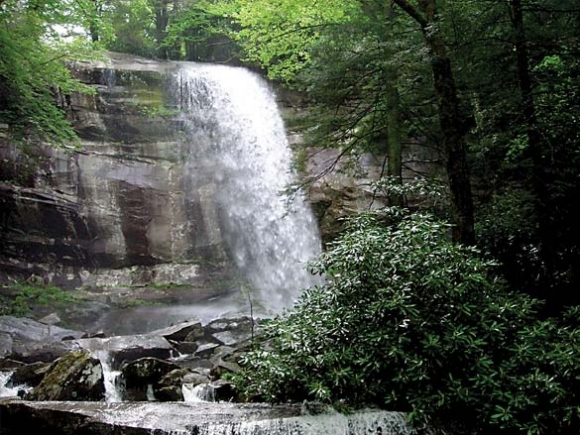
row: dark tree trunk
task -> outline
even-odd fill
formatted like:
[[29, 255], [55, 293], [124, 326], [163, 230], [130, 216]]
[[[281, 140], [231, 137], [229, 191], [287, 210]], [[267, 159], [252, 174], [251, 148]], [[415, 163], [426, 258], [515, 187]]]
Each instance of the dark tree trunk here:
[[454, 240], [461, 243], [470, 245], [475, 243], [474, 220], [474, 211], [468, 165], [466, 155], [465, 132], [463, 119], [460, 110], [460, 104], [457, 94], [450, 60], [446, 56], [444, 48], [440, 42], [426, 37], [427, 45], [432, 51], [431, 67], [433, 72], [434, 86], [439, 102], [439, 118], [443, 136], [443, 148], [445, 153], [447, 174], [452, 198], [452, 208], [454, 224], [453, 235]]
[[94, 8], [94, 12], [95, 16], [91, 20], [89, 27], [89, 31], [92, 43], [98, 42], [100, 39], [99, 29], [97, 24], [97, 20], [101, 19], [102, 11], [102, 4], [97, 0], [93, 0]]
[[546, 269], [545, 273], [549, 278], [554, 272], [554, 260], [556, 256], [555, 235], [555, 229], [551, 223], [549, 212], [549, 205], [550, 197], [548, 187], [550, 183], [547, 174], [549, 163], [546, 158], [542, 137], [537, 124], [535, 103], [533, 93], [533, 85], [529, 67], [529, 58], [525, 32], [523, 12], [521, 0], [511, 0], [510, 5], [511, 20], [514, 33], [514, 44], [522, 106], [528, 144], [528, 155], [532, 162], [532, 186], [535, 197], [535, 207], [538, 220], [538, 234], [540, 242], [540, 256]]
[[[402, 147], [400, 123], [400, 95], [397, 86], [397, 72], [390, 67], [386, 74], [385, 87], [385, 99], [387, 111], [387, 157], [388, 161], [387, 172], [388, 177], [397, 184], [402, 185]], [[404, 206], [404, 196], [399, 193], [391, 193], [388, 199], [390, 205], [397, 206]], [[385, 3], [386, 11], [386, 15], [390, 21], [393, 17], [392, 0]], [[391, 31], [388, 31], [387, 37], [391, 37]]]
[[168, 18], [168, 10], [167, 8], [168, 0], [157, 0], [155, 7], [155, 19], [156, 37], [158, 57], [162, 59], [168, 59], [168, 53], [167, 48], [163, 45], [167, 34]]
[[451, 194], [453, 221], [453, 238], [456, 242], [468, 245], [475, 244], [474, 217], [474, 209], [466, 153], [464, 120], [461, 114], [460, 105], [455, 84], [451, 62], [447, 55], [446, 49], [441, 37], [438, 33], [436, 23], [437, 18], [436, 5], [436, 0], [420, 0], [418, 7], [413, 6], [406, 0], [392, 0], [420, 25], [424, 35], [426, 45], [431, 55], [431, 67], [433, 75], [435, 93], [438, 99], [438, 112], [443, 138], [443, 149], [445, 154], [447, 175]]
[[[386, 89], [387, 121], [387, 157], [388, 161], [387, 174], [391, 180], [398, 184], [402, 184], [402, 151], [399, 116], [400, 99], [398, 90], [394, 84], [395, 82], [393, 75], [387, 77]], [[403, 196], [398, 193], [391, 193], [389, 196], [389, 204], [395, 206], [402, 206], [404, 202]]]

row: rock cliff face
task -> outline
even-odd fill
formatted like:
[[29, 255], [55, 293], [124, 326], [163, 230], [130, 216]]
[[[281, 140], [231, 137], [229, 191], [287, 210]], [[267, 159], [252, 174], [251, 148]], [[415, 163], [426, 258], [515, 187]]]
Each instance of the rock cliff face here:
[[180, 133], [181, 125], [168, 84], [168, 78], [176, 64], [150, 61], [112, 54], [109, 62], [74, 65], [74, 72], [82, 81], [93, 86], [97, 92], [91, 96], [63, 96], [60, 102], [72, 119], [81, 139], [79, 149], [37, 148], [30, 150], [17, 149], [0, 136], [0, 281], [41, 277], [47, 282], [70, 287], [82, 285], [136, 285], [144, 283], [199, 283], [212, 274], [226, 275], [228, 268], [217, 222], [213, 218], [216, 212], [210, 196], [212, 185], [191, 185], [183, 163], [189, 149], [196, 145], [183, 142]]
[[[191, 156], [195, 154], [196, 144], [186, 139], [184, 120], [180, 116], [176, 102], [187, 87], [182, 83], [180, 87], [171, 78], [179, 67], [177, 63], [152, 61], [127, 55], [111, 54], [108, 61], [72, 65], [74, 75], [95, 89], [95, 95], [58, 96], [58, 101], [73, 122], [81, 140], [79, 148], [57, 149], [52, 147], [16, 148], [3, 137], [0, 124], [0, 283], [16, 279], [36, 279], [66, 287], [91, 286], [124, 286], [167, 283], [205, 285], [208, 280], [227, 282], [234, 268], [228, 261], [226, 238], [219, 226], [220, 211], [214, 200], [219, 188]], [[311, 149], [305, 167], [307, 175], [318, 179], [307, 191], [325, 243], [333, 239], [341, 228], [340, 218], [359, 210], [382, 206], [387, 199], [369, 187], [369, 182], [380, 177], [384, 169], [384, 156], [361, 156], [358, 178], [344, 173], [342, 166], [337, 160], [339, 151]], [[416, 172], [433, 172], [435, 156], [425, 155], [420, 147], [407, 147], [404, 159], [406, 165], [405, 178], [412, 178]], [[290, 112], [302, 104], [279, 91], [280, 103]], [[300, 135], [288, 133], [291, 144], [301, 142]]]

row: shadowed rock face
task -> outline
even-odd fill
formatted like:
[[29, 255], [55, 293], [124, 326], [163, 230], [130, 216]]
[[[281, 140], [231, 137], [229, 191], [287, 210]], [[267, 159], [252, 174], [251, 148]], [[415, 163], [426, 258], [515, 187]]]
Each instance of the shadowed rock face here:
[[73, 95], [60, 98], [81, 138], [80, 150], [74, 152], [46, 147], [23, 153], [0, 136], [0, 276], [0, 282], [10, 277], [25, 278], [35, 275], [43, 277], [46, 282], [69, 287], [83, 285], [132, 285], [151, 282], [202, 283], [209, 274], [225, 274], [227, 266], [218, 223], [209, 217], [216, 215], [210, 185], [190, 186], [184, 164], [187, 148], [196, 145], [182, 142], [181, 127], [167, 81], [176, 64], [144, 60], [128, 56], [112, 55], [109, 63], [76, 64], [72, 67], [75, 75], [95, 88], [97, 94], [90, 96]]

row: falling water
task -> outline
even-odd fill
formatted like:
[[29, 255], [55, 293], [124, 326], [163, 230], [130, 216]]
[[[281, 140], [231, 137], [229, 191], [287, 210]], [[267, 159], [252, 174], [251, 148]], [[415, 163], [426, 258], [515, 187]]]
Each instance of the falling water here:
[[16, 397], [23, 393], [29, 392], [32, 389], [26, 385], [8, 386], [12, 373], [11, 371], [0, 371], [0, 398], [12, 397]]
[[214, 390], [212, 386], [208, 384], [201, 384], [194, 386], [191, 384], [184, 383], [182, 386], [182, 393], [184, 398], [184, 402], [215, 402], [215, 395]]
[[257, 75], [245, 69], [214, 65], [188, 64], [181, 67], [176, 77], [176, 88], [184, 118], [189, 159], [188, 170], [194, 184], [212, 192], [216, 203], [215, 219], [219, 221], [220, 237], [233, 261], [252, 289], [252, 296], [271, 309], [276, 311], [291, 305], [303, 289], [312, 286], [317, 280], [305, 270], [305, 264], [319, 254], [321, 245], [316, 222], [303, 194], [299, 192], [290, 197], [281, 193], [297, 180], [291, 170], [291, 153], [274, 95], [266, 82]]
[[123, 402], [122, 393], [122, 385], [120, 385], [120, 371], [114, 370], [111, 365], [111, 355], [106, 349], [101, 349], [93, 351], [94, 356], [99, 359], [103, 373], [103, 378], [105, 389], [105, 402]]

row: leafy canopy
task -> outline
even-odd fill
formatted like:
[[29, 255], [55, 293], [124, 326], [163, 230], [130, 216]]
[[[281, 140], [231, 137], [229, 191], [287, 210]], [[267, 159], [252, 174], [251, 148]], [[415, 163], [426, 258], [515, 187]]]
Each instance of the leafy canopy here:
[[64, 60], [73, 57], [73, 53], [85, 47], [82, 43], [74, 43], [66, 45], [57, 42], [58, 32], [64, 30], [66, 24], [81, 23], [80, 10], [81, 2], [73, 2], [70, 8], [63, 8], [60, 2], [52, 1], [25, 2], [15, 1], [5, 1], [0, 6], [0, 122], [10, 137], [17, 140], [42, 139], [43, 141], [61, 144], [74, 143], [76, 139], [76, 134], [66, 119], [65, 112], [56, 104], [59, 93], [63, 95], [76, 91], [89, 92], [89, 88], [74, 80], [65, 65]]
[[216, 11], [231, 18], [237, 30], [231, 35], [245, 47], [247, 59], [268, 67], [268, 75], [272, 78], [288, 81], [292, 80], [296, 73], [310, 63], [311, 59], [310, 51], [322, 35], [325, 27], [346, 23], [359, 14], [360, 8], [359, 1], [341, 0], [329, 2], [321, 0], [308, 1], [300, 0], [260, 0], [256, 1], [244, 0], [234, 0], [220, 3], [216, 7]]

